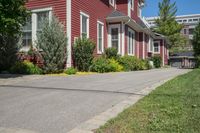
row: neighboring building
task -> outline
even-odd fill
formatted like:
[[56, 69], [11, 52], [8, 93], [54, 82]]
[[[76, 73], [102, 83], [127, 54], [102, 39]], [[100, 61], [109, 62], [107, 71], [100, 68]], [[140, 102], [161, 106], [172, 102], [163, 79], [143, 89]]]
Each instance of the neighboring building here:
[[[188, 44], [186, 45], [188, 50], [192, 50], [192, 45], [193, 33], [195, 28], [198, 24], [200, 21], [200, 14], [194, 14], [190, 15], [186, 15], [176, 16], [176, 20], [179, 24], [183, 24], [184, 27], [183, 28], [181, 31], [181, 34], [185, 36], [188, 40]], [[154, 28], [155, 26], [156, 28], [155, 19], [159, 18], [157, 17], [149, 17], [148, 19], [147, 17], [147, 21], [149, 22], [150, 27]]]
[[150, 29], [149, 25], [141, 16], [142, 12], [142, 8], [144, 4], [144, 0], [30, 0], [26, 5], [28, 9], [32, 10], [32, 15], [30, 20], [24, 28], [23, 33], [23, 42], [25, 50], [30, 47], [31, 44], [35, 45], [34, 43], [37, 38], [36, 33], [41, 30], [41, 21], [45, 18], [51, 19], [52, 15], [53, 14], [58, 17], [60, 21], [65, 27], [66, 32], [68, 39], [68, 53], [67, 66], [69, 67], [73, 65], [72, 56], [72, 46], [78, 37], [86, 37], [92, 39], [96, 44], [95, 56], [103, 55], [105, 48], [111, 47], [115, 47], [120, 55], [129, 55], [144, 59], [148, 58], [155, 54], [160, 54], [163, 60], [163, 65], [168, 64], [168, 55], [167, 42], [164, 36], [158, 34], [154, 34]]
[[170, 56], [170, 64], [172, 67], [185, 68], [195, 68], [196, 63], [195, 63], [196, 61], [194, 56], [194, 52], [190, 52], [192, 51], [188, 52], [186, 52], [174, 53], [174, 54]]

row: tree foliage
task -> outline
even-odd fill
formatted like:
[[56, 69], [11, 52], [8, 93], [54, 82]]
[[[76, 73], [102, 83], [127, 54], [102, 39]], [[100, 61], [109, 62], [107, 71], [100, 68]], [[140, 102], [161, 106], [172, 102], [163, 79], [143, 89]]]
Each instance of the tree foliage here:
[[1, 0], [0, 3], [0, 33], [3, 34], [5, 33], [10, 35], [11, 36], [18, 34], [21, 30], [21, 26], [25, 24], [27, 18], [30, 14], [30, 12], [26, 9], [25, 4], [28, 1], [26, 0]]
[[192, 42], [195, 55], [196, 56], [200, 56], [200, 22], [196, 28], [195, 27], [193, 41]]
[[183, 45], [183, 43], [185, 39], [182, 35], [181, 37], [180, 31], [181, 31], [183, 27], [184, 26], [176, 22], [175, 17], [177, 11], [176, 2], [175, 2], [171, 4], [171, 1], [169, 0], [164, 0], [161, 2], [159, 2], [159, 15], [158, 19], [155, 20], [157, 25], [157, 28], [155, 28], [155, 31], [168, 37], [170, 41], [170, 43], [169, 48], [173, 48], [175, 46]]
[[39, 51], [40, 49], [41, 51], [41, 55], [43, 59], [44, 63], [44, 67], [43, 68], [45, 73], [53, 73], [58, 72], [64, 69], [64, 65], [66, 61], [67, 57], [65, 56], [67, 56], [66, 52], [67, 42], [66, 36], [64, 31], [64, 27], [59, 21], [56, 17], [52, 17], [52, 19], [50, 23], [49, 24], [49, 20], [44, 20], [42, 26], [42, 30], [37, 35], [37, 39], [36, 43]]
[[21, 27], [25, 24], [26, 20], [30, 13], [29, 12], [25, 7], [25, 4], [26, 0], [0, 0], [0, 71], [7, 70], [13, 65], [14, 65], [17, 58], [16, 55], [17, 57], [16, 53], [18, 52], [18, 43], [21, 31]]

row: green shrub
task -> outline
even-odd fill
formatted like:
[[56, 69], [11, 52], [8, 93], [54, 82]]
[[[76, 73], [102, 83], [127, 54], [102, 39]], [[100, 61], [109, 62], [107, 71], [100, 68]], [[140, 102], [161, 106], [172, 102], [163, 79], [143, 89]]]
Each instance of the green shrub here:
[[64, 72], [69, 75], [73, 75], [77, 73], [77, 69], [73, 68], [69, 68]]
[[139, 70], [138, 66], [139, 64], [139, 59], [135, 58], [137, 57], [131, 56], [126, 56], [128, 55], [121, 57], [118, 59], [118, 62], [123, 66], [125, 71], [130, 71]]
[[118, 62], [114, 59], [109, 59], [109, 64], [111, 73], [112, 72], [120, 72], [124, 70], [122, 69], [124, 69], [122, 65], [118, 64], [120, 63]]
[[114, 58], [112, 59], [118, 59], [119, 55], [118, 56], [118, 52], [116, 48], [109, 48], [105, 49], [105, 54], [106, 58], [110, 59]]
[[42, 70], [38, 67], [36, 66], [32, 63], [28, 61], [24, 61], [22, 62], [18, 62], [13, 66], [11, 67], [10, 72], [14, 74], [42, 74]]
[[128, 55], [121, 57], [118, 59], [119, 65], [120, 63], [123, 67], [125, 71], [131, 71], [142, 70], [146, 70], [151, 68], [148, 60], [143, 60], [136, 58], [138, 57], [130, 56], [126, 56]]
[[95, 60], [94, 58], [93, 63], [91, 67], [91, 71], [100, 73], [113, 72], [118, 72], [123, 71], [123, 66], [120, 65], [117, 61], [113, 59], [109, 59], [102, 57], [96, 59]]
[[90, 66], [92, 65], [92, 61], [94, 57], [93, 54], [95, 47], [95, 43], [89, 39], [85, 38], [81, 39], [80, 37], [79, 39], [77, 39], [73, 47], [73, 53], [74, 63], [76, 67], [79, 71], [89, 71]]
[[157, 56], [154, 56], [150, 59], [153, 61], [155, 69], [156, 68], [160, 68], [161, 66], [162, 61], [161, 56], [155, 55]]

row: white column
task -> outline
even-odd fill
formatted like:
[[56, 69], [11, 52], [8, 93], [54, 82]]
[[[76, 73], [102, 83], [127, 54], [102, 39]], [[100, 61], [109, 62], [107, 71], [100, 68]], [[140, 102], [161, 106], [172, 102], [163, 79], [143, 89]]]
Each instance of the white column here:
[[143, 31], [143, 51], [142, 58], [145, 59], [145, 33]]
[[66, 18], [67, 20], [66, 21], [67, 27], [66, 25], [67, 30], [66, 28], [67, 34], [67, 40], [68, 38], [67, 47], [67, 66], [68, 68], [71, 67], [72, 61], [72, 46], [71, 42], [72, 44], [71, 37], [72, 37], [71, 34], [71, 0], [67, 0], [66, 5], [66, 9], [67, 13], [65, 14], [67, 14]]
[[162, 43], [163, 44], [162, 48], [163, 54], [162, 52], [163, 56], [163, 60], [162, 58], [163, 62], [163, 67], [165, 64], [165, 43], [163, 38]]
[[121, 33], [122, 37], [122, 53], [121, 53], [123, 57], [125, 54], [125, 26], [123, 22], [121, 23], [122, 27], [122, 35]]
[[32, 13], [32, 43], [35, 48], [36, 46], [35, 42], [37, 39], [37, 14], [36, 13]]

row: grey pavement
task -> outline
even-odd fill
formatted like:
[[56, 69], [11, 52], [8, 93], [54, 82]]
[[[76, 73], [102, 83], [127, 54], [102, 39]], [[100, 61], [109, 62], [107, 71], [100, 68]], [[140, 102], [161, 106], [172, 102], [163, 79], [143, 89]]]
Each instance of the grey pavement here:
[[141, 93], [145, 88], [150, 87], [157, 83], [187, 72], [190, 70], [169, 68], [171, 69], [162, 69], [146, 71], [130, 72], [120, 73], [98, 74], [82, 76], [70, 76], [66, 77], [48, 76], [24, 76], [8, 78], [0, 76], [0, 133], [19, 133], [19, 131], [29, 133], [65, 133], [80, 125], [82, 123], [112, 107], [131, 96], [146, 95]]

